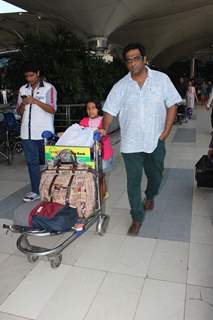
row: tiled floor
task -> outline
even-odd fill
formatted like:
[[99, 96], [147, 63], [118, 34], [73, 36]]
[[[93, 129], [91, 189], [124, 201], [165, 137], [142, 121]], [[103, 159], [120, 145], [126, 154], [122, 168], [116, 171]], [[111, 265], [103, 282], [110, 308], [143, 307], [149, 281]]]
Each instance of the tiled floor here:
[[[7, 234], [0, 227], [0, 320], [97, 320], [213, 320], [213, 189], [198, 189], [194, 180], [194, 165], [206, 150], [210, 139], [210, 124], [209, 113], [199, 107], [195, 118], [182, 126], [175, 126], [167, 142], [167, 156], [165, 162], [166, 169], [160, 195], [156, 199], [156, 208], [152, 213], [148, 213], [139, 237], [133, 238], [125, 235], [131, 222], [126, 191], [126, 176], [119, 152], [119, 137], [114, 134], [113, 139], [116, 162], [113, 172], [108, 178], [111, 197], [107, 200], [106, 211], [111, 217], [107, 233], [103, 238], [95, 234], [94, 227], [64, 250], [62, 264], [58, 270], [51, 269], [48, 261], [43, 259], [33, 264], [28, 263], [25, 257], [16, 248], [17, 234]], [[0, 191], [0, 224], [10, 222], [14, 211], [18, 212], [23, 206], [21, 199], [25, 191], [29, 189], [27, 172], [22, 157], [17, 157], [14, 165], [9, 167], [0, 159], [1, 182]], [[54, 237], [50, 239], [39, 239], [35, 244], [56, 245], [68, 236]], [[144, 178], [141, 190], [145, 190], [146, 178]]]

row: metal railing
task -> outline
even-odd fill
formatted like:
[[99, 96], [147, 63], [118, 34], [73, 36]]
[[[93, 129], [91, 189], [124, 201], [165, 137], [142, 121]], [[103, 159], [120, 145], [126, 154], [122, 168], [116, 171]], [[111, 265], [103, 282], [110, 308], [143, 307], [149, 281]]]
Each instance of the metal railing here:
[[[56, 132], [64, 131], [69, 126], [74, 123], [79, 123], [82, 118], [86, 116], [87, 116], [86, 111], [85, 104], [61, 104], [57, 106], [57, 111], [55, 115], [55, 128]], [[109, 131], [111, 132], [115, 131], [119, 128], [118, 119], [114, 118]]]
[[79, 123], [80, 120], [85, 116], [86, 116], [85, 104], [59, 104], [57, 107], [57, 111], [55, 115], [55, 126], [56, 132], [64, 131], [67, 127], [74, 123]]
[[[87, 117], [85, 104], [81, 103], [82, 104], [59, 104], [57, 107], [57, 111], [55, 115], [54, 126], [55, 126], [55, 130], [56, 132], [60, 132], [64, 131], [71, 125], [75, 123], [79, 123], [82, 118], [86, 116]], [[15, 108], [17, 108], [15, 106], [5, 105], [0, 105], [0, 120], [2, 120], [1, 117], [1, 113], [10, 111], [15, 112]], [[115, 117], [110, 127], [110, 132], [112, 132], [118, 129], [119, 128], [118, 121]], [[20, 117], [15, 113], [15, 117], [16, 116], [18, 120]]]

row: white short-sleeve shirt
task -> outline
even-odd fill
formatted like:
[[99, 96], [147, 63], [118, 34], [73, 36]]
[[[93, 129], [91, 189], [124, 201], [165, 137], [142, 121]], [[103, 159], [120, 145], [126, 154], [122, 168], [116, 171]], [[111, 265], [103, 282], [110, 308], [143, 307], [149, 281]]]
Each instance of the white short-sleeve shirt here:
[[[22, 118], [21, 127], [21, 133], [20, 135], [22, 139], [27, 139], [38, 140], [42, 139], [42, 132], [46, 130], [50, 131], [54, 133], [54, 113], [49, 113], [45, 111], [35, 104], [27, 104], [25, 108]], [[50, 105], [55, 112], [57, 108], [56, 101], [57, 94], [55, 88], [50, 83], [43, 81], [39, 81], [38, 87], [33, 90], [29, 84], [25, 84], [20, 88], [19, 93], [17, 105], [17, 110], [21, 104], [22, 100], [21, 96], [28, 96], [32, 95], [35, 99], [39, 100], [44, 103]]]
[[121, 132], [121, 152], [126, 153], [144, 152], [149, 153], [153, 152], [157, 146], [159, 137], [165, 128], [166, 116], [167, 107], [168, 108], [182, 101], [182, 99], [167, 75], [158, 71], [152, 70], [147, 67], [148, 75], [142, 87], [140, 87], [136, 81], [132, 79], [130, 72], [114, 85], [109, 94], [102, 110], [114, 116], [119, 116], [119, 120]]

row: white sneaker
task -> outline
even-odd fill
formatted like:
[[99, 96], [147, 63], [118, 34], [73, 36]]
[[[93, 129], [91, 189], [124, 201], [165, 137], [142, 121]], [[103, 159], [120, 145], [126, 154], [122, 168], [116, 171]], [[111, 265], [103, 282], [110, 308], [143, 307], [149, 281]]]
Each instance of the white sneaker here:
[[29, 202], [34, 201], [40, 199], [40, 195], [33, 192], [30, 192], [26, 194], [23, 199], [24, 202]]

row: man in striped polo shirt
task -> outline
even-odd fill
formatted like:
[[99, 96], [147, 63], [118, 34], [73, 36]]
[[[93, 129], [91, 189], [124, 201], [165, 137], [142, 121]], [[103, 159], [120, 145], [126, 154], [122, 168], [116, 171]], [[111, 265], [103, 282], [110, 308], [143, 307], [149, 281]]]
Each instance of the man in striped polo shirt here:
[[27, 202], [33, 201], [39, 199], [40, 169], [40, 164], [44, 163], [44, 145], [42, 137], [42, 131], [47, 130], [54, 132], [54, 114], [56, 111], [56, 100], [57, 94], [53, 85], [40, 79], [40, 72], [38, 67], [34, 65], [26, 65], [24, 71], [27, 83], [20, 88], [17, 105], [17, 113], [22, 116], [21, 129], [21, 137], [31, 182], [31, 187], [32, 191], [26, 194], [23, 200]]

